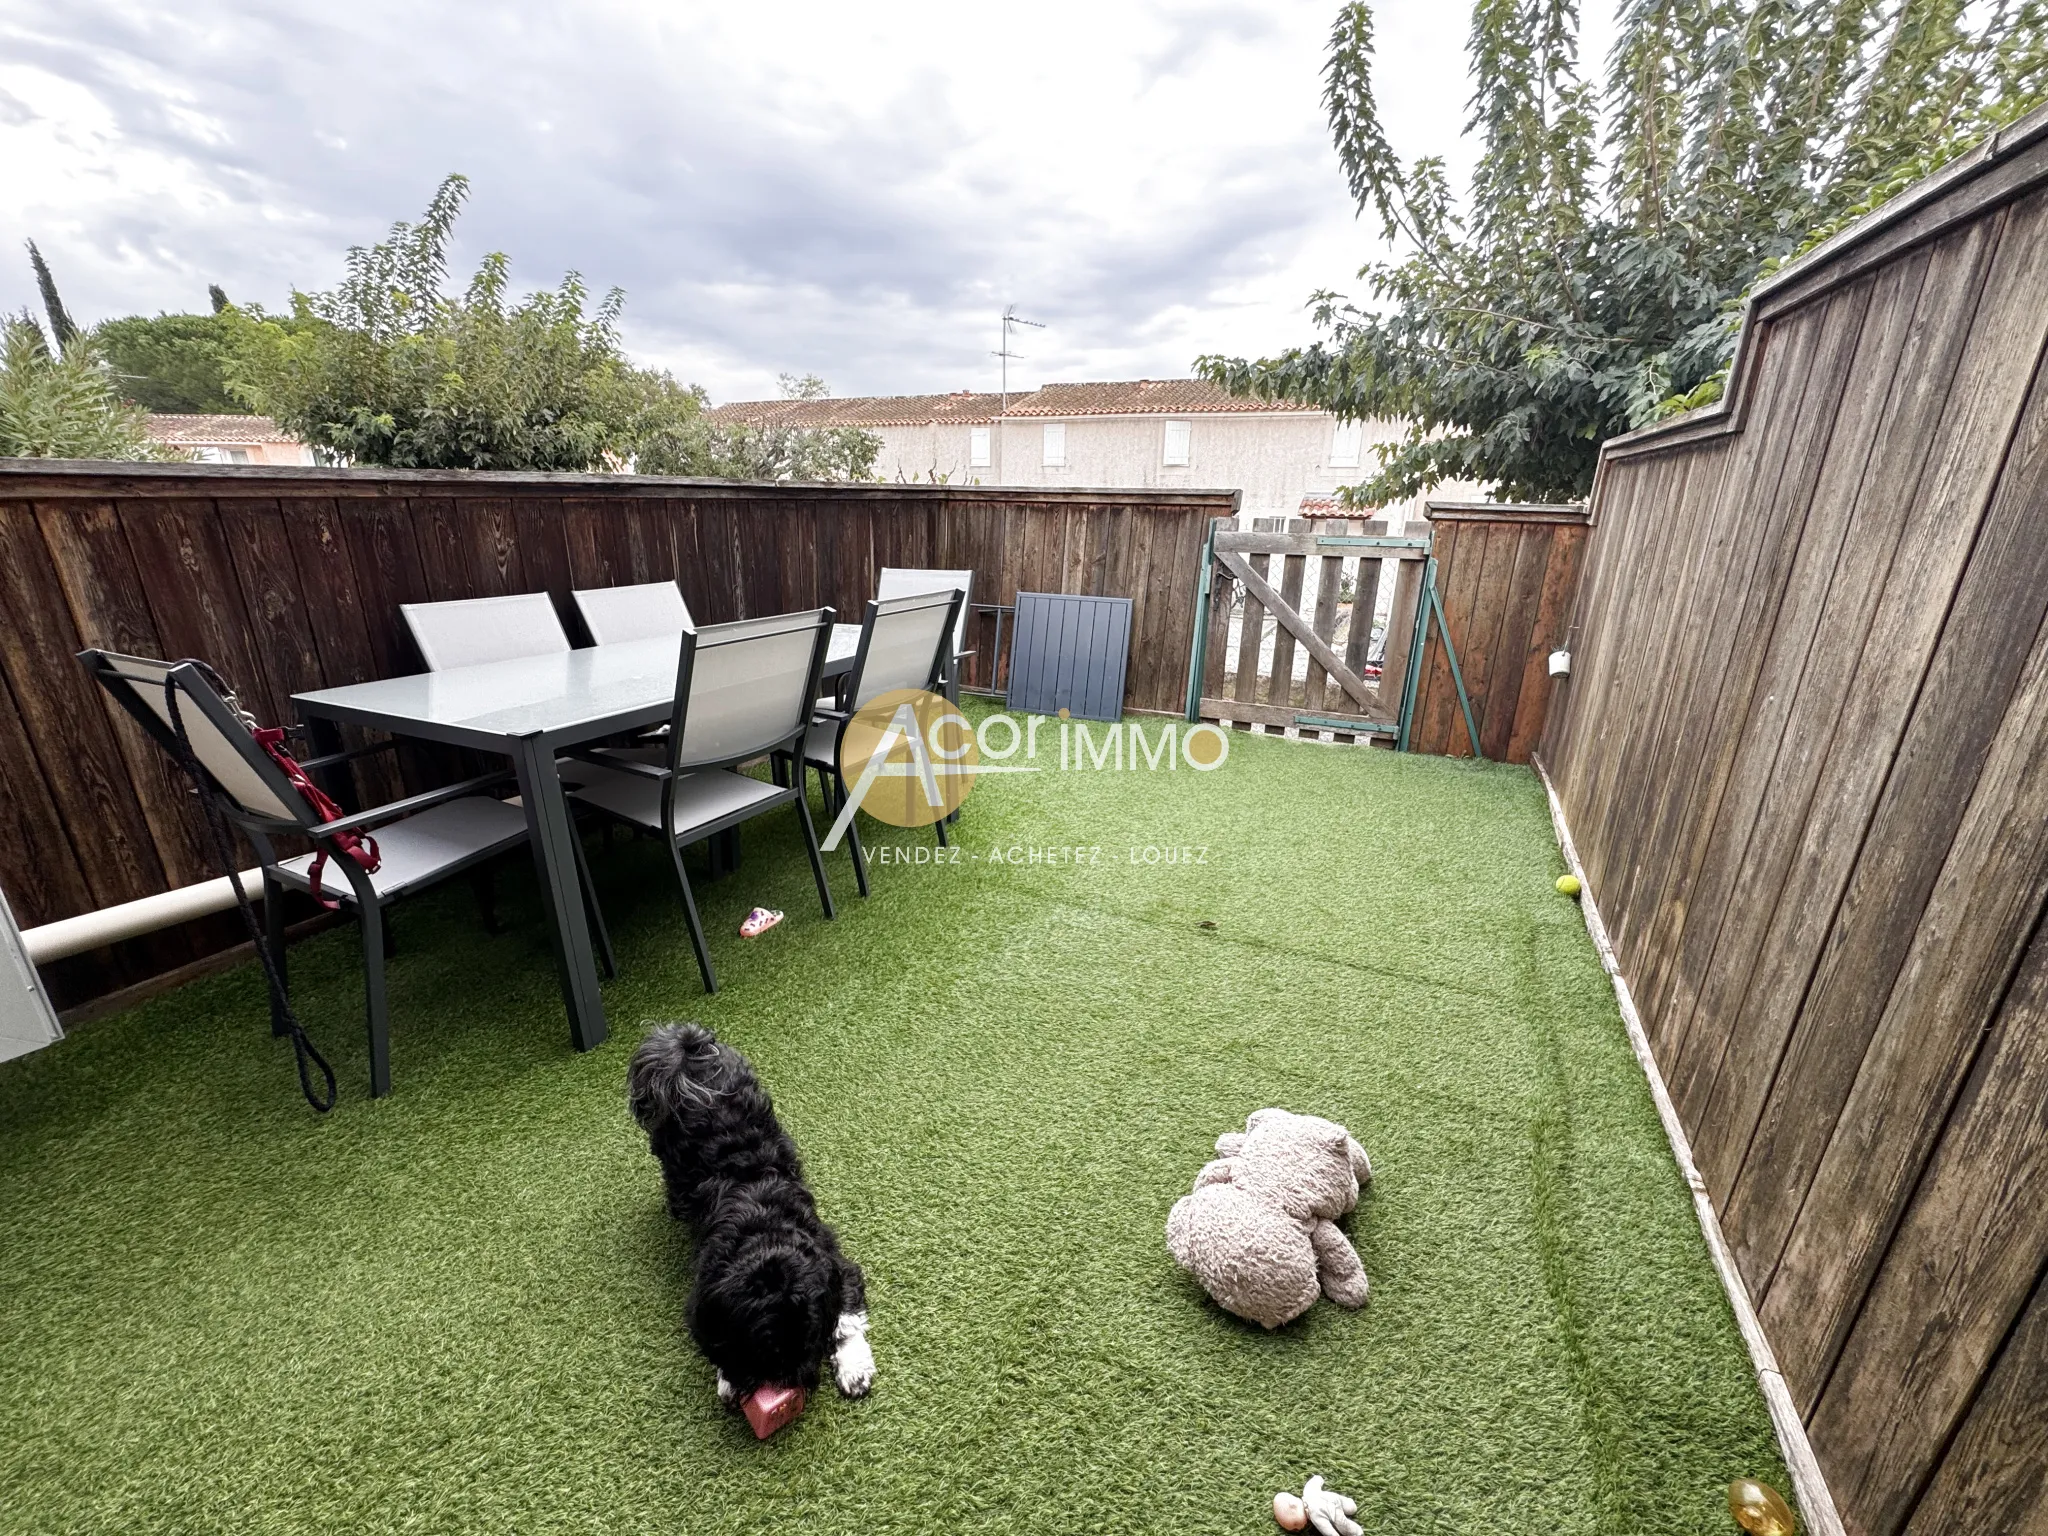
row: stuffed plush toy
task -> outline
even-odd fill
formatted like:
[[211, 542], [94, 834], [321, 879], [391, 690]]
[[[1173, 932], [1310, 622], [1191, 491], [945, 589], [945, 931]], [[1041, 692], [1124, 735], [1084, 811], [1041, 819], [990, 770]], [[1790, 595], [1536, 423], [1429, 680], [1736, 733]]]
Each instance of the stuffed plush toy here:
[[1245, 1132], [1224, 1134], [1215, 1144], [1220, 1157], [1200, 1170], [1193, 1192], [1174, 1204], [1167, 1223], [1167, 1243], [1173, 1256], [1223, 1308], [1272, 1330], [1305, 1313], [1319, 1293], [1352, 1310], [1366, 1302], [1369, 1285], [1357, 1252], [1333, 1221], [1355, 1207], [1361, 1184], [1372, 1178], [1368, 1155], [1340, 1124], [1271, 1107], [1250, 1115]]

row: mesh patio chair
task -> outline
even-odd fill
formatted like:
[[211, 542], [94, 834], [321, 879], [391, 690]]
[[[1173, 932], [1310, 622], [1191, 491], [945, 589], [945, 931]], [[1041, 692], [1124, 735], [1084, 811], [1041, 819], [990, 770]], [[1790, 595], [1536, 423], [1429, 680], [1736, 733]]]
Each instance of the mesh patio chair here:
[[[785, 770], [809, 726], [833, 625], [833, 609], [823, 609], [682, 631], [675, 704], [667, 736], [647, 761], [648, 748], [594, 749], [574, 754], [582, 784], [570, 792], [573, 801], [666, 841], [680, 887], [689, 933], [707, 992], [717, 992], [718, 983], [682, 854], [684, 846], [717, 837], [766, 812], [794, 803], [825, 918], [836, 916], [800, 775], [792, 788]], [[775, 782], [762, 782], [735, 769], [764, 756], [775, 766]]]
[[[601, 645], [675, 636], [695, 625], [679, 588], [675, 582], [657, 582], [595, 589], [578, 589], [571, 594], [594, 644]], [[638, 734], [643, 743], [660, 743], [669, 728], [663, 725]], [[659, 746], [641, 746], [634, 755], [647, 762], [659, 761]]]
[[571, 595], [594, 644], [602, 645], [676, 635], [692, 626], [692, 619], [679, 587], [673, 582], [658, 582], [578, 590]]
[[975, 654], [966, 648], [966, 629], [969, 621], [973, 572], [969, 570], [949, 570], [914, 568], [883, 568], [880, 574], [877, 596], [881, 601], [897, 597], [958, 590], [960, 605], [954, 627], [952, 647], [943, 674], [943, 691], [948, 699], [958, 702], [960, 672], [963, 664]]
[[[937, 691], [954, 640], [957, 616], [966, 599], [962, 588], [949, 588], [868, 602], [858, 650], [834, 700], [821, 703], [804, 741], [795, 779], [801, 785], [808, 770], [817, 772], [828, 808], [836, 816], [850, 794], [840, 763], [840, 741], [853, 714], [884, 693], [907, 689]], [[860, 895], [869, 895], [869, 879], [855, 819], [846, 830]], [[946, 817], [934, 823], [939, 846], [947, 846]]]
[[[283, 892], [293, 890], [355, 907], [361, 932], [373, 1096], [385, 1096], [391, 1089], [389, 1030], [385, 985], [385, 908], [527, 842], [524, 811], [485, 792], [514, 778], [506, 768], [368, 810], [324, 820], [254, 735], [255, 725], [231, 694], [224, 695], [202, 666], [87, 649], [79, 658], [131, 717], [182, 766], [185, 757], [169, 712], [166, 684], [178, 690], [178, 722], [219, 809], [255, 850], [263, 874], [266, 940], [281, 988], [287, 980]], [[578, 870], [606, 974], [614, 971], [608, 936], [594, 902], [578, 845]], [[365, 871], [346, 849], [349, 833], [373, 836], [380, 859], [375, 871]], [[364, 748], [301, 762], [308, 771], [337, 765], [379, 749]], [[314, 851], [280, 859], [273, 840], [279, 837], [304, 838]], [[272, 997], [273, 1033], [284, 1033], [286, 997]]]
[[571, 647], [549, 594], [542, 592], [474, 599], [400, 605], [401, 614], [430, 672], [472, 665], [568, 651]]

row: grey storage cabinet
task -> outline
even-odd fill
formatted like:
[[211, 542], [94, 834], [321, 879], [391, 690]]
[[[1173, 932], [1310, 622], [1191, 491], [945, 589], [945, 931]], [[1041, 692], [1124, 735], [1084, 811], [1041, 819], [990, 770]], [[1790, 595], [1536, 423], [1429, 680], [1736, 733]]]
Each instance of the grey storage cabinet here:
[[1074, 718], [1101, 721], [1119, 720], [1123, 706], [1132, 619], [1131, 598], [1022, 592], [1017, 594], [1006, 705], [1012, 710], [1053, 715], [1064, 709]]

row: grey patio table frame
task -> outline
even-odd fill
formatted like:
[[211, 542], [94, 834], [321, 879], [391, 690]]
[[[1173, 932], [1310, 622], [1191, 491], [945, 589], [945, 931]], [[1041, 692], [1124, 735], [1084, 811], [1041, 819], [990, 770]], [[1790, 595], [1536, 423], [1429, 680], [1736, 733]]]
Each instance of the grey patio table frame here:
[[[293, 695], [317, 755], [340, 750], [339, 726], [345, 725], [507, 757], [515, 772], [528, 826], [574, 1047], [587, 1051], [605, 1042], [608, 1030], [590, 932], [577, 879], [573, 823], [555, 760], [564, 749], [669, 721], [673, 709], [680, 646], [678, 637], [661, 637], [323, 689]], [[834, 679], [854, 663], [862, 626], [836, 624], [822, 675]], [[351, 810], [354, 799], [338, 784], [328, 791]]]

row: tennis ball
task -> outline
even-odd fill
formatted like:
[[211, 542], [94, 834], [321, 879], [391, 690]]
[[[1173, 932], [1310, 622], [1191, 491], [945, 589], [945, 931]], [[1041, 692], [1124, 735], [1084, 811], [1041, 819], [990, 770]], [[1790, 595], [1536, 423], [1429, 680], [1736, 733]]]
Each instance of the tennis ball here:
[[1578, 878], [1569, 874], [1558, 877], [1555, 884], [1558, 892], [1568, 897], [1576, 899], [1580, 895], [1582, 888], [1581, 883]]

